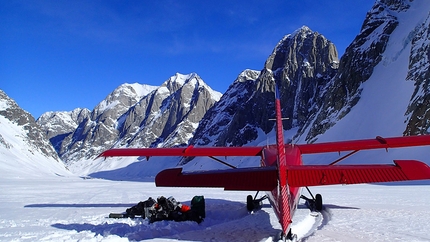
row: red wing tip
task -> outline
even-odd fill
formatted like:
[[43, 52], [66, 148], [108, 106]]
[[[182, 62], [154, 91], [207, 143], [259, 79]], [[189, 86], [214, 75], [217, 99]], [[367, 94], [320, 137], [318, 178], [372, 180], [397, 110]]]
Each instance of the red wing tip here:
[[423, 180], [430, 179], [430, 167], [425, 163], [420, 161], [414, 160], [395, 160], [394, 163], [399, 167], [400, 167], [403, 172], [408, 178], [410, 180]]
[[95, 160], [99, 158], [104, 157], [105, 159], [105, 154], [104, 156], [105, 152], [100, 153], [96, 158], [95, 156], [94, 160]]

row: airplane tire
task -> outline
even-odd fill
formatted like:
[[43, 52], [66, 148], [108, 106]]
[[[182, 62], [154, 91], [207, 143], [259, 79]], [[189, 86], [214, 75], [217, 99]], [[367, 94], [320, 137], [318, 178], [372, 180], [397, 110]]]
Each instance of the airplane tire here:
[[317, 211], [321, 211], [323, 208], [322, 198], [321, 194], [316, 194], [315, 199], [315, 208]]
[[249, 211], [253, 211], [254, 209], [254, 201], [252, 195], [248, 195], [247, 198], [247, 210]]

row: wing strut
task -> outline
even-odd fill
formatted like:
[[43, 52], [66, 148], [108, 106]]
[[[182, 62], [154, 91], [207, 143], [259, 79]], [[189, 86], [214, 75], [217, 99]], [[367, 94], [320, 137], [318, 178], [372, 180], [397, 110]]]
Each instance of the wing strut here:
[[209, 158], [210, 158], [229, 167], [234, 169], [238, 168], [234, 166], [215, 157], [213, 156], [209, 156]]
[[361, 150], [356, 150], [354, 151], [353, 151], [346, 155], [340, 158], [329, 164], [329, 166], [334, 165], [345, 159], [354, 154], [358, 152], [359, 151]]

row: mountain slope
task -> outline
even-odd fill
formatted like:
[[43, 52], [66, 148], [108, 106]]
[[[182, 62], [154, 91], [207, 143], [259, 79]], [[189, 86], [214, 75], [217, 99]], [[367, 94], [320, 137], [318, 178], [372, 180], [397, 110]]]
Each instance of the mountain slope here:
[[70, 175], [40, 127], [29, 113], [21, 109], [14, 100], [9, 97], [0, 89], [0, 169], [2, 172], [2, 177], [30, 177], [52, 175]]
[[89, 117], [91, 112], [87, 109], [77, 108], [72, 111], [54, 112], [47, 112], [42, 115], [35, 121], [40, 125], [54, 147], [59, 154], [61, 152], [62, 144], [63, 140], [68, 136], [73, 133], [75, 129], [79, 126], [79, 124]]
[[[326, 93], [326, 101], [319, 115], [312, 123], [306, 140], [311, 140], [318, 136], [318, 139], [326, 140], [336, 132], [336, 139], [373, 137], [377, 135], [386, 136], [398, 136], [404, 134], [429, 134], [428, 125], [416, 125], [416, 120], [423, 120], [423, 116], [428, 115], [428, 105], [422, 103], [429, 98], [428, 79], [428, 59], [418, 57], [426, 54], [420, 48], [428, 48], [428, 32], [429, 26], [427, 22], [430, 9], [429, 5], [419, 1], [410, 2], [402, 1], [378, 1], [368, 13], [360, 33], [349, 47], [340, 61], [339, 71]], [[343, 74], [354, 70], [360, 70], [366, 74], [351, 85], [352, 81]], [[335, 100], [340, 100], [343, 105], [339, 108], [331, 108]], [[340, 90], [344, 90], [347, 94], [337, 99]], [[371, 68], [367, 70], [355, 66], [359, 64], [366, 68], [372, 63]], [[332, 128], [327, 130], [327, 126]]]
[[430, 13], [421, 25], [418, 25], [412, 33], [414, 33], [412, 40], [411, 54], [409, 60], [409, 67], [407, 79], [415, 82], [415, 89], [406, 113], [408, 116], [407, 127], [404, 134], [408, 135], [415, 134], [424, 134], [430, 132], [430, 92], [429, 88], [430, 82], [430, 74], [429, 70], [430, 66]]
[[[108, 163], [99, 160], [93, 161], [102, 151], [114, 147], [166, 147], [186, 145], [193, 134], [203, 116], [221, 97], [221, 93], [211, 90], [196, 73], [185, 75], [177, 73], [160, 86], [156, 87], [138, 84], [124, 84], [118, 87], [94, 108], [89, 114], [82, 110], [80, 116], [73, 113], [46, 113], [38, 120], [44, 127], [47, 133], [52, 135], [51, 141], [55, 144], [61, 158], [71, 170], [79, 174], [87, 174], [98, 170], [111, 169], [125, 166], [136, 160]], [[54, 117], [63, 117], [70, 122], [60, 121]], [[63, 129], [55, 130], [58, 124], [63, 125]]]
[[88, 158], [95, 157], [101, 150], [106, 149], [113, 145], [117, 137], [116, 126], [117, 119], [144, 96], [153, 91], [156, 87], [138, 84], [128, 84], [126, 83], [118, 87], [96, 106], [91, 112], [86, 109], [76, 109], [71, 112], [49, 112], [42, 115], [37, 121], [41, 125], [48, 135], [62, 160], [70, 164], [70, 160], [77, 160], [84, 157]]
[[201, 119], [208, 109], [212, 107], [220, 98], [221, 94], [214, 91], [204, 83], [202, 79], [195, 73], [184, 75], [178, 73], [171, 77], [152, 93], [143, 98], [124, 114], [118, 127], [121, 136], [115, 147], [169, 147], [188, 144], [188, 140], [191, 138]]

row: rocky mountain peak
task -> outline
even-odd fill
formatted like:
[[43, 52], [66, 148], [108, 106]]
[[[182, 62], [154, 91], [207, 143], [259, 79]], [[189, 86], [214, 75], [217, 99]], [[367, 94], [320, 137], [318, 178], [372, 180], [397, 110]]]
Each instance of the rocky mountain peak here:
[[282, 93], [281, 98], [283, 116], [291, 118], [284, 122], [284, 128], [289, 129], [293, 127], [303, 126], [310, 116], [316, 114], [318, 106], [314, 104], [320, 96], [321, 90], [335, 74], [338, 66], [337, 52], [335, 46], [323, 36], [307, 27], [303, 26], [292, 34], [286, 35], [277, 45], [267, 60], [261, 72], [246, 70], [240, 74], [236, 80], [229, 88], [217, 104], [206, 114], [199, 127], [194, 138], [191, 143], [201, 145], [212, 144], [222, 146], [242, 146], [256, 139], [261, 132], [267, 133], [274, 129], [274, 121], [269, 121], [275, 117], [274, 98], [275, 82], [280, 88]]
[[259, 71], [251, 70], [247, 69], [239, 74], [237, 78], [230, 86], [217, 103], [213, 107], [208, 110], [202, 119], [193, 137], [189, 143], [195, 145], [225, 146], [230, 136], [230, 131], [237, 127], [233, 125], [240, 119], [240, 115], [244, 112], [244, 105], [251, 96], [255, 89], [255, 83], [260, 73]]
[[[338, 66], [338, 55], [335, 46], [322, 35], [317, 32], [313, 32], [308, 26], [303, 26], [291, 34], [285, 36], [277, 45], [265, 63], [265, 69], [271, 70], [278, 75], [284, 75], [284, 77], [280, 76], [283, 79], [287, 81], [286, 77], [289, 73], [276, 73], [281, 70], [294, 72], [298, 69], [300, 65], [307, 68], [309, 70], [303, 74], [324, 73], [328, 69], [336, 69]], [[321, 63], [323, 62], [328, 64], [319, 66], [320, 70], [310, 70], [316, 67], [315, 63]], [[321, 55], [321, 51], [324, 51], [324, 55]]]
[[[59, 162], [61, 162], [57, 154], [53, 148], [45, 134], [41, 129], [41, 128], [36, 122], [33, 116], [29, 113], [20, 108], [16, 102], [8, 96], [4, 91], [0, 90], [0, 116], [2, 116], [17, 126], [23, 129], [24, 134], [18, 134], [20, 135], [19, 139], [22, 139], [31, 149], [30, 153], [34, 155], [34, 153], [41, 153], [46, 157], [51, 158]], [[0, 133], [0, 146], [2, 139], [5, 143], [6, 138], [5, 140]], [[25, 147], [16, 147], [21, 149], [25, 150]], [[1, 125], [5, 127], [6, 123]], [[13, 147], [8, 145], [9, 149]]]
[[321, 111], [316, 117], [311, 126], [305, 140], [311, 142], [317, 136], [323, 133], [335, 124], [339, 120], [346, 116], [350, 111], [358, 102], [360, 98], [362, 90], [361, 86], [372, 74], [374, 69], [381, 61], [391, 35], [399, 23], [397, 18], [395, 12], [402, 11], [409, 7], [404, 1], [390, 0], [377, 1], [368, 13], [364, 21], [360, 32], [353, 41], [347, 48], [339, 63], [339, 70], [335, 77], [331, 80], [324, 92], [324, 99]]
[[112, 117], [117, 119], [118, 114], [122, 112], [133, 105], [142, 98], [157, 88], [158, 87], [148, 85], [136, 84], [138, 83], [132, 84], [127, 84], [127, 83], [119, 86], [112, 92], [102, 101], [95, 107], [91, 115], [92, 120], [99, 118], [100, 114], [110, 114], [110, 112], [105, 112], [110, 109], [117, 111], [117, 114]]
[[[321, 93], [325, 88], [331, 78], [336, 74], [339, 65], [337, 49], [333, 43], [317, 32], [312, 31], [309, 27], [304, 26], [290, 34], [285, 36], [277, 45], [274, 50], [265, 63], [265, 68], [260, 75], [261, 87], [266, 86], [265, 90], [273, 92], [274, 81], [277, 82], [281, 92], [281, 99], [283, 116], [290, 119], [284, 122], [284, 129], [290, 129], [294, 127], [303, 128], [308, 121], [317, 113], [318, 107], [322, 104]], [[273, 111], [271, 116], [274, 116]]]
[[[208, 87], [196, 73], [185, 75], [177, 73], [158, 87], [138, 84], [124, 84], [119, 86], [95, 107], [91, 112], [87, 111], [85, 115], [76, 116], [76, 111], [65, 113], [47, 113], [41, 116], [40, 122], [48, 132], [55, 133], [56, 116], [64, 123], [60, 124], [66, 127], [68, 122], [71, 130], [63, 129], [62, 133], [56, 132], [56, 136], [50, 139], [56, 144], [56, 148], [62, 159], [69, 165], [72, 170], [83, 165], [82, 163], [89, 159], [93, 159], [104, 150], [114, 147], [136, 147], [173, 146], [186, 145], [194, 132], [204, 114], [219, 100], [221, 94]], [[81, 117], [76, 119], [73, 117]]]
[[258, 71], [247, 69], [243, 71], [242, 71], [238, 76], [234, 82], [246, 82], [250, 80], [256, 80], [258, 76], [261, 73]]
[[58, 135], [64, 133], [64, 131], [68, 132], [72, 132], [76, 128], [78, 124], [85, 120], [84, 119], [89, 117], [91, 111], [85, 108], [77, 108], [71, 111], [51, 111], [43, 113], [36, 121], [42, 128], [49, 139]]
[[204, 82], [196, 73], [185, 75], [177, 73], [166, 81], [154, 92], [144, 98], [127, 112], [125, 118], [120, 127], [121, 134], [121, 141], [117, 144], [120, 146], [137, 146], [141, 147], [160, 146], [171, 146], [186, 145], [194, 132], [195, 129], [203, 116], [210, 107], [220, 99], [221, 93], [214, 91], [208, 86]]
[[36, 121], [40, 126], [51, 143], [57, 152], [59, 153], [61, 150], [63, 140], [69, 135], [72, 134], [79, 125], [79, 124], [90, 118], [91, 111], [85, 108], [77, 108], [71, 111], [54, 111], [47, 112], [41, 115]]

